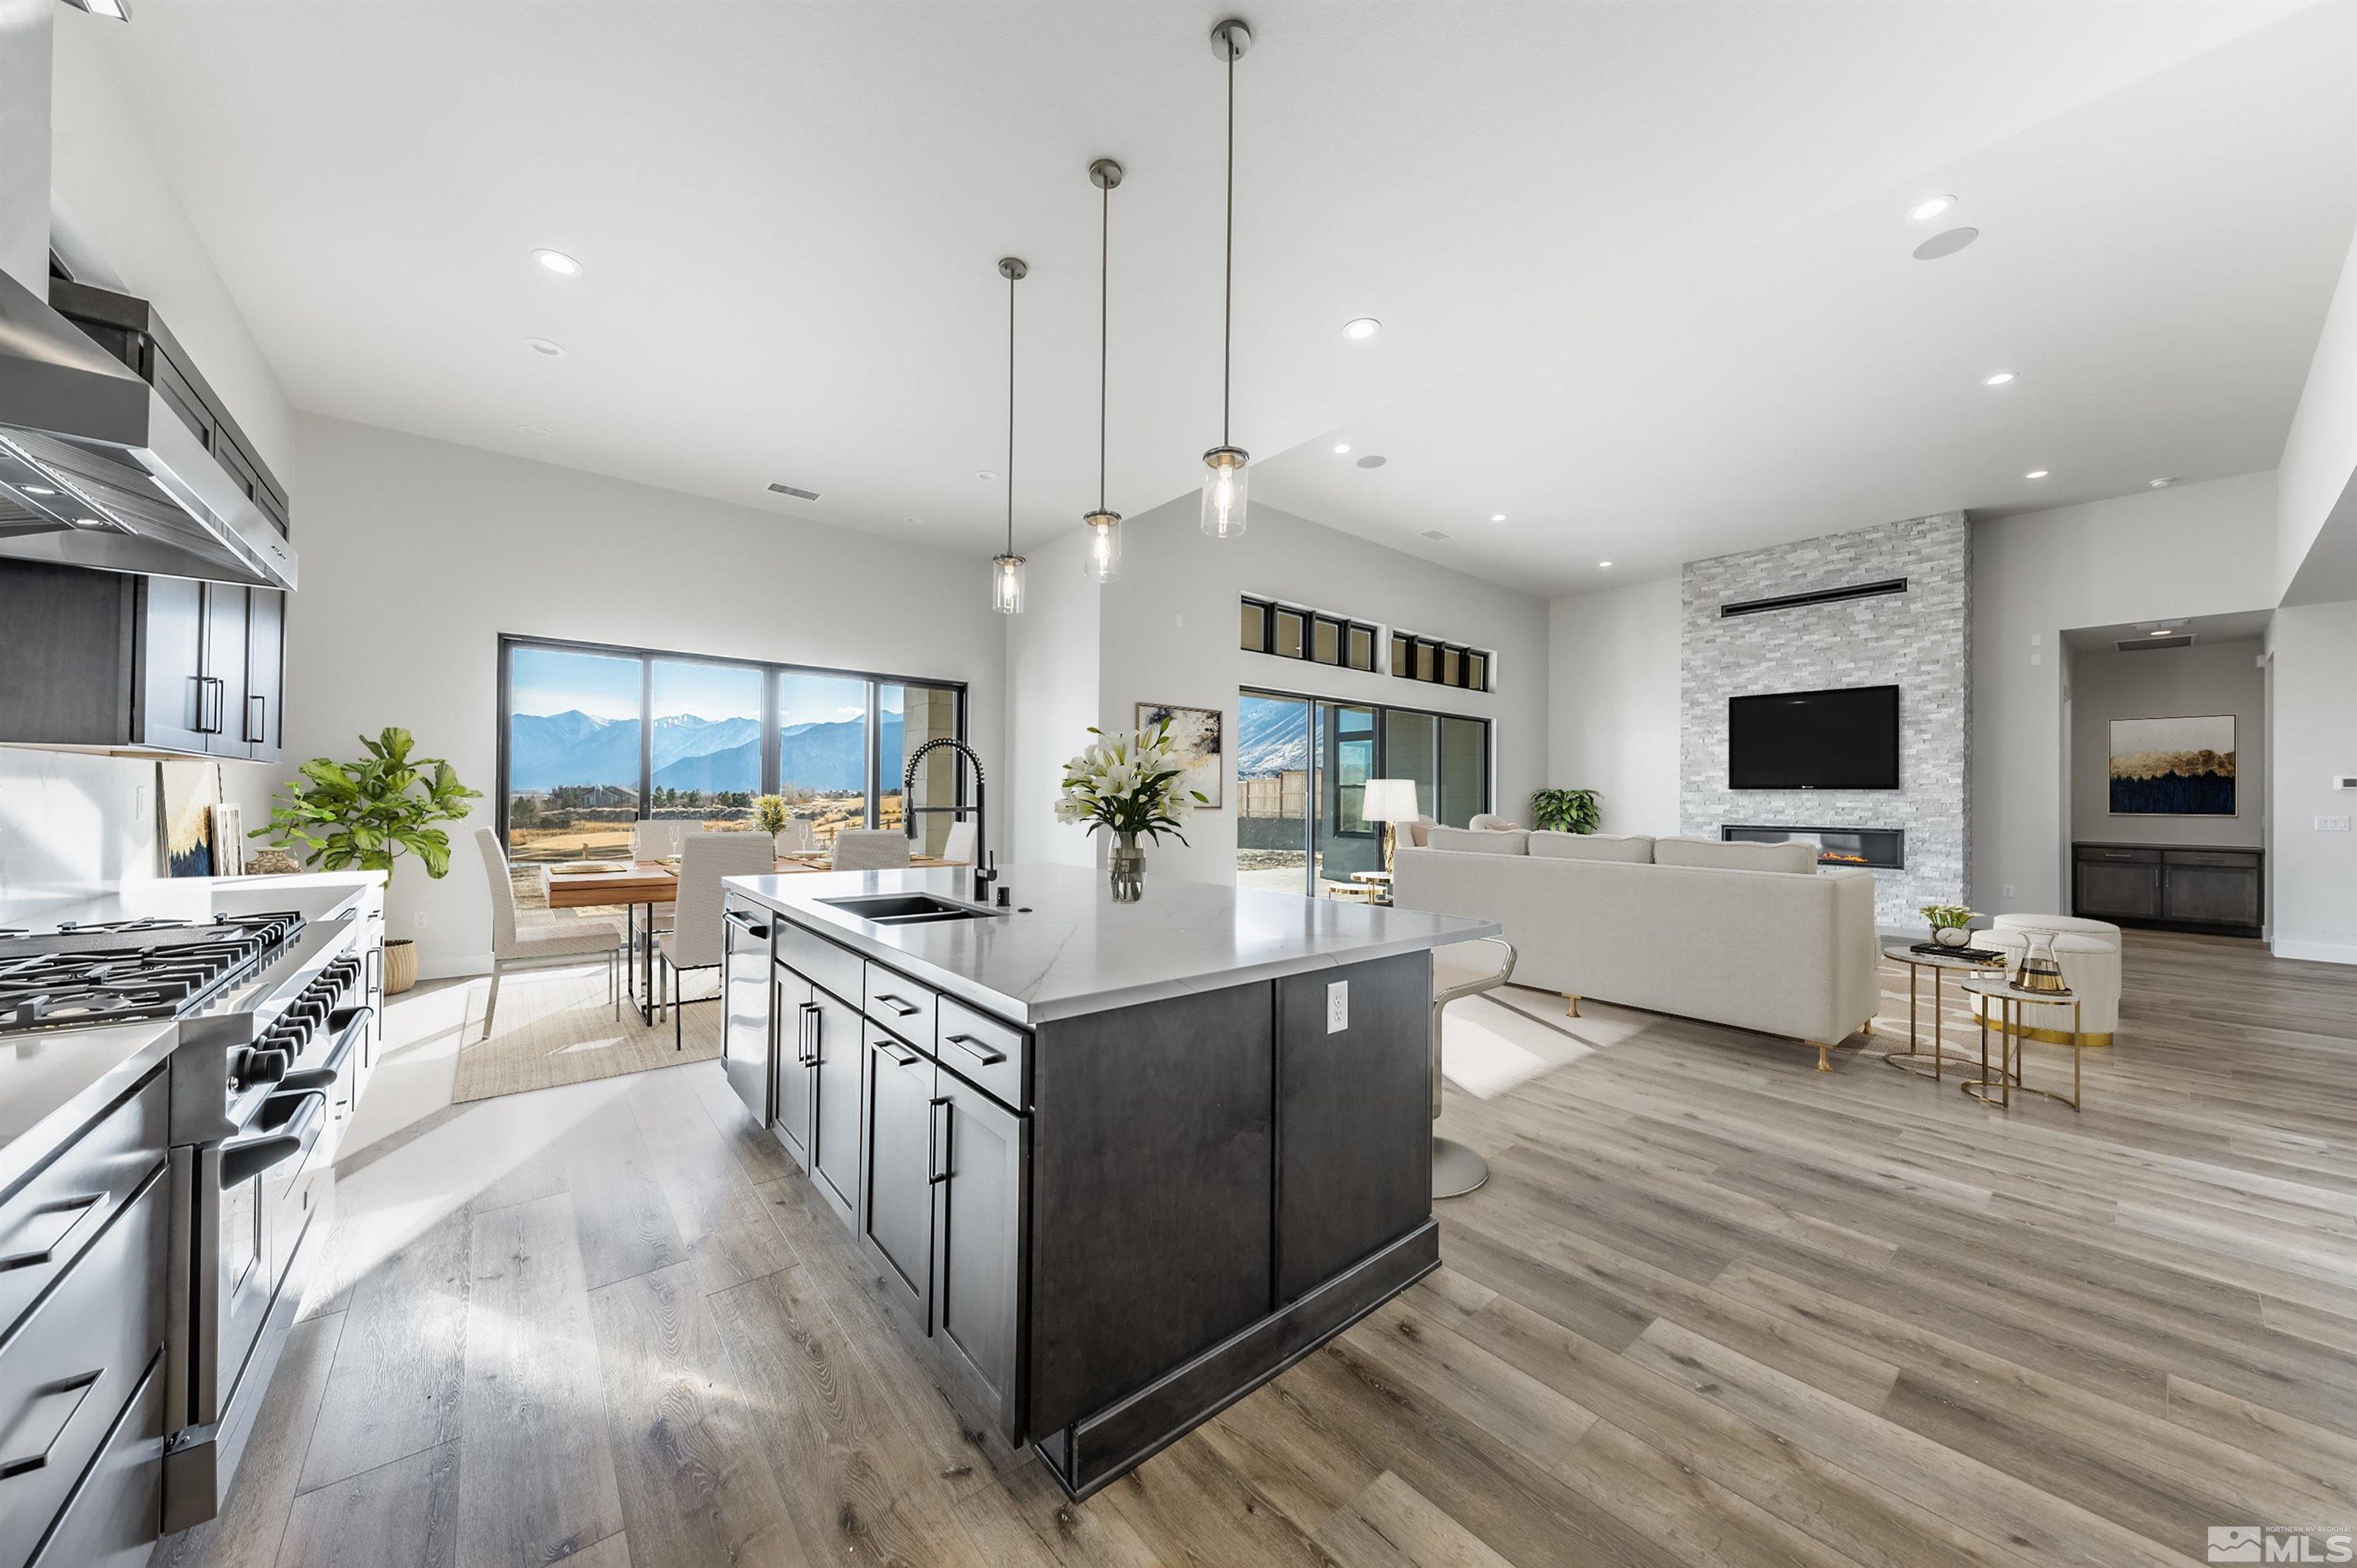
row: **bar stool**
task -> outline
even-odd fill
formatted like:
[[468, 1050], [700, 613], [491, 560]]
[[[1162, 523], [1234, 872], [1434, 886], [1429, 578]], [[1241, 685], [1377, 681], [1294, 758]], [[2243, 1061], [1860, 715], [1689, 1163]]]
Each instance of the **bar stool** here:
[[[1485, 938], [1433, 950], [1434, 997], [1431, 1020], [1432, 1082], [1432, 1115], [1437, 1122], [1442, 1109], [1442, 1041], [1444, 1008], [1451, 1002], [1502, 986], [1510, 979], [1518, 959], [1515, 948], [1502, 938]], [[1436, 1133], [1432, 1139], [1432, 1196], [1436, 1199], [1462, 1196], [1483, 1187], [1491, 1173], [1485, 1159], [1470, 1147]], [[1491, 970], [1476, 969], [1464, 961], [1465, 950], [1486, 944], [1503, 950], [1503, 966]]]

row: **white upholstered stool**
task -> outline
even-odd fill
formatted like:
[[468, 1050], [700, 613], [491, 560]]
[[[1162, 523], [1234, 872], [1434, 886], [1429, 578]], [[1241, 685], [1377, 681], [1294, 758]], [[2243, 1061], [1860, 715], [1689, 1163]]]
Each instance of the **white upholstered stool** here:
[[[2111, 1047], [2116, 1031], [2121, 985], [2121, 929], [2109, 923], [2071, 916], [2009, 914], [1996, 916], [1991, 929], [1975, 933], [1975, 944], [2002, 950], [2007, 956], [2007, 973], [2017, 972], [2031, 930], [2055, 931], [2054, 948], [2065, 982], [2081, 1003], [2084, 1047]], [[2025, 1022], [2025, 1038], [2053, 1044], [2068, 1044], [2071, 1038], [2066, 1018], [2057, 1017], [2058, 1028]], [[1991, 1028], [2000, 1027], [2000, 1012], [1992, 1006], [1986, 1014]], [[1975, 994], [1971, 1001], [1975, 1015], [1982, 1014], [1985, 999]]]
[[[1516, 950], [1502, 938], [1484, 938], [1433, 949], [1433, 999], [1431, 1021], [1432, 1079], [1432, 1115], [1436, 1122], [1441, 1112], [1443, 1015], [1448, 1003], [1504, 985], [1512, 976], [1517, 959]], [[1469, 1146], [1435, 1133], [1432, 1139], [1432, 1195], [1436, 1199], [1462, 1196], [1484, 1186], [1491, 1174], [1485, 1159]]]

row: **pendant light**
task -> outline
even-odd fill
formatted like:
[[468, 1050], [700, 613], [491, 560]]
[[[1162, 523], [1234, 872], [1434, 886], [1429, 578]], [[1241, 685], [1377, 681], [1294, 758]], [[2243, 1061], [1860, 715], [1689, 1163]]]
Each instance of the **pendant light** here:
[[1232, 369], [1232, 264], [1234, 141], [1234, 64], [1248, 51], [1253, 38], [1243, 21], [1231, 18], [1216, 25], [1210, 37], [1214, 52], [1225, 62], [1228, 80], [1226, 199], [1226, 231], [1223, 285], [1222, 433], [1221, 445], [1204, 454], [1206, 471], [1203, 481], [1201, 529], [1218, 539], [1242, 535], [1246, 524], [1248, 453], [1230, 444], [1229, 433]]
[[1006, 488], [1006, 542], [1005, 552], [992, 560], [992, 597], [994, 608], [1008, 616], [1021, 613], [1023, 607], [1023, 575], [1026, 558], [1015, 553], [1013, 542], [1013, 467], [1015, 428], [1015, 283], [1028, 274], [1028, 265], [1022, 259], [1011, 256], [1000, 259], [996, 269], [1008, 282], [1008, 372]]
[[1097, 508], [1082, 519], [1088, 536], [1083, 569], [1090, 578], [1101, 585], [1114, 581], [1117, 575], [1121, 543], [1119, 532], [1120, 514], [1110, 511], [1105, 503], [1107, 375], [1109, 347], [1109, 199], [1111, 189], [1120, 185], [1124, 172], [1119, 163], [1110, 158], [1097, 158], [1089, 166], [1090, 180], [1102, 191], [1101, 209], [1100, 495]]

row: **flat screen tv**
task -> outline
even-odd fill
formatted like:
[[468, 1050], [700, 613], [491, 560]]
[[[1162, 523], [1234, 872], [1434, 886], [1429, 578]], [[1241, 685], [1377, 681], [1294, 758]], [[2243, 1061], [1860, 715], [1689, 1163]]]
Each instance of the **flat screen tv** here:
[[1867, 687], [1738, 696], [1729, 699], [1728, 789], [1896, 789], [1900, 788], [1900, 692], [1896, 684]]

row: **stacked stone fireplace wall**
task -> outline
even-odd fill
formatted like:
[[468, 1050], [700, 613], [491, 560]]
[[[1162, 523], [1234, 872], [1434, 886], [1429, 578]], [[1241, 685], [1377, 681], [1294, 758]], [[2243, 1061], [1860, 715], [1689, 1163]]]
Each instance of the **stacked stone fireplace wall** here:
[[[1963, 513], [1946, 513], [1687, 564], [1683, 573], [1681, 807], [1684, 832], [1716, 839], [1723, 824], [1895, 827], [1906, 831], [1906, 867], [1877, 872], [1877, 920], [1887, 927], [1920, 926], [1917, 908], [1927, 902], [1964, 902], [1969, 860], [1971, 595], [1969, 529]], [[1886, 684], [1900, 687], [1900, 789], [1895, 790], [1738, 791], [1727, 789], [1727, 699], [1739, 695]], [[1720, 606], [1902, 577], [1906, 593], [1721, 618]]]

